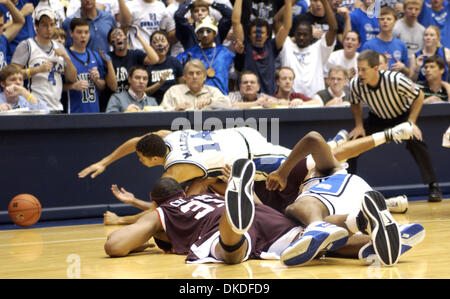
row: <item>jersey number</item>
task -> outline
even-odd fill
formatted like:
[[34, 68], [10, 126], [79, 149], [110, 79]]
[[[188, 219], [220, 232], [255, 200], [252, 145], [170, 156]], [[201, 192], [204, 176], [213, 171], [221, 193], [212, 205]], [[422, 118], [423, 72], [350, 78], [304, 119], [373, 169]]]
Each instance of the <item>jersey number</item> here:
[[[207, 143], [193, 147], [198, 152], [202, 152], [206, 150], [214, 150], [219, 151], [221, 150], [220, 147], [219, 143], [213, 142], [215, 143]], [[191, 134], [191, 138], [200, 138], [206, 141], [212, 141], [212, 139], [211, 135], [215, 133], [211, 131], [203, 131], [196, 134], [192, 135]]]

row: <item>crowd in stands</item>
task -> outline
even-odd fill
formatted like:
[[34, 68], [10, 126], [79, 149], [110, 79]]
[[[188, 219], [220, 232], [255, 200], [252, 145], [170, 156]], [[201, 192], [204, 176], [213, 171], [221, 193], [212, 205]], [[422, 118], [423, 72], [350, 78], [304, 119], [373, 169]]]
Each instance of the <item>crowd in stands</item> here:
[[380, 10], [373, 0], [0, 0], [0, 112], [19, 108], [43, 111], [47, 113], [78, 113], [164, 111], [265, 108], [283, 107], [294, 108], [317, 106], [350, 106], [349, 81], [358, 74], [357, 57], [363, 50], [370, 49], [380, 53], [380, 71], [389, 70], [402, 73], [422, 88], [425, 95], [424, 103], [449, 102], [450, 87], [448, 71], [450, 63], [450, 4], [448, 0], [380, 0]]

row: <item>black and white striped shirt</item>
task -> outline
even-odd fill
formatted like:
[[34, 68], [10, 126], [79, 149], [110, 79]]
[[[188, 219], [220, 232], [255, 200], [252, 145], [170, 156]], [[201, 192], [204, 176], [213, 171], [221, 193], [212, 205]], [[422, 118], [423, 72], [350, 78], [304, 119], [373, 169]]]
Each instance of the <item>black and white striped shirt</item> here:
[[362, 102], [368, 105], [373, 113], [383, 119], [393, 119], [403, 114], [409, 110], [412, 103], [419, 96], [420, 88], [412, 81], [400, 72], [390, 71], [379, 71], [380, 79], [378, 85], [375, 87], [368, 86], [356, 77], [352, 79], [350, 83], [351, 93], [350, 99], [352, 104], [358, 104]]

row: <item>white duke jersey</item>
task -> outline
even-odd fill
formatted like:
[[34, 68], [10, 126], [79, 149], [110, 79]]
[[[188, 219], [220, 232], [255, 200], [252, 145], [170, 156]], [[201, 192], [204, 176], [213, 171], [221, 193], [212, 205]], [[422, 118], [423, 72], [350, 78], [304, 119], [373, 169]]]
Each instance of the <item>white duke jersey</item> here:
[[63, 107], [60, 100], [62, 95], [63, 83], [62, 76], [65, 71], [65, 63], [63, 58], [56, 55], [54, 50], [63, 46], [53, 41], [50, 49], [48, 52], [42, 49], [33, 38], [30, 38], [25, 41], [28, 46], [28, 51], [29, 55], [28, 62], [25, 66], [25, 68], [30, 68], [38, 66], [50, 60], [53, 64], [52, 70], [50, 72], [38, 73], [28, 80], [28, 89], [45, 102], [51, 111], [62, 111]]
[[260, 133], [254, 129], [246, 127], [225, 129], [211, 131], [200, 131], [188, 130], [178, 131], [171, 133], [164, 138], [166, 145], [170, 148], [170, 153], [166, 156], [164, 168], [166, 169], [175, 164], [192, 164], [197, 166], [204, 171], [204, 177], [221, 175], [221, 169], [226, 164], [232, 165], [235, 160], [242, 158], [251, 159], [255, 162], [256, 168], [255, 180], [264, 180], [270, 172], [276, 170], [289, 154], [290, 150], [281, 146], [277, 146], [270, 143]]

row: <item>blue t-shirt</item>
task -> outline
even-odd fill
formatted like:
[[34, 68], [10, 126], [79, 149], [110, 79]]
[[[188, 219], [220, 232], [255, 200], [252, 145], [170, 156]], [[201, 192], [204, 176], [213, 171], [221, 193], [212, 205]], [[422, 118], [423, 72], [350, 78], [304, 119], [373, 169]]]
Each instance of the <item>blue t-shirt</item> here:
[[426, 28], [431, 25], [437, 26], [440, 29], [441, 43], [445, 48], [450, 48], [450, 4], [444, 2], [442, 10], [438, 12], [432, 11], [431, 7], [427, 6], [424, 1], [421, 12], [418, 18], [419, 23], [423, 25]]
[[103, 79], [105, 74], [103, 62], [99, 54], [88, 49], [83, 53], [74, 52], [67, 48], [67, 50], [72, 62], [77, 70], [77, 81], [85, 80], [89, 82], [89, 86], [85, 91], [80, 91], [71, 89], [68, 93], [68, 113], [100, 113], [98, 92], [94, 83], [90, 77], [89, 70], [95, 67], [98, 69], [101, 79]]
[[5, 66], [7, 65], [8, 45], [8, 41], [4, 34], [3, 33], [0, 37], [0, 70]]
[[357, 51], [361, 51], [361, 47], [363, 46], [365, 42], [370, 40], [377, 36], [380, 31], [378, 22], [378, 18], [371, 18], [363, 11], [359, 7], [350, 13], [351, 23], [352, 30], [358, 32], [360, 36], [360, 49]]
[[162, 101], [164, 94], [169, 88], [177, 83], [177, 79], [183, 75], [183, 68], [182, 64], [178, 61], [176, 57], [168, 56], [163, 63], [151, 65], [147, 67], [149, 74], [149, 78], [148, 87], [160, 81], [161, 75], [164, 73], [169, 72], [169, 74], [165, 81], [165, 83], [154, 93], [152, 95], [157, 101], [159, 105]]
[[275, 39], [268, 39], [262, 48], [258, 48], [251, 45], [251, 43], [246, 40], [244, 44], [245, 48], [243, 54], [236, 55], [235, 64], [236, 70], [241, 71], [245, 71], [249, 70], [254, 72], [258, 77], [260, 85], [260, 92], [271, 95], [275, 94], [276, 90], [275, 79], [276, 59], [281, 49], [277, 49]]
[[[25, 23], [22, 28], [17, 35], [8, 45], [7, 59], [7, 63], [10, 64], [12, 56], [18, 44], [22, 41], [28, 38], [36, 36], [34, 29], [34, 25], [32, 17], [32, 14], [25, 17]], [[17, 0], [16, 8], [20, 11], [26, 3], [32, 3], [35, 7], [39, 2], [39, 0]], [[4, 18], [5, 23], [12, 19], [9, 11], [4, 5], [0, 5], [0, 11], [3, 12]]]
[[[442, 76], [442, 81], [447, 81], [448, 72], [448, 68], [447, 61], [445, 56], [445, 52], [443, 47], [439, 47], [436, 52], [435, 55], [439, 56], [443, 59], [445, 66], [445, 70]], [[417, 81], [426, 81], [424, 65], [424, 63], [423, 64], [419, 72], [418, 78]], [[415, 56], [418, 57], [423, 54], [423, 50], [419, 50], [421, 51], [416, 52]], [[425, 62], [426, 59], [423, 59], [423, 62]]]
[[[109, 13], [102, 10], [97, 9], [98, 14], [93, 20], [89, 19], [90, 23], [90, 39], [86, 47], [98, 53], [101, 48], [104, 53], [108, 53], [110, 49], [110, 46], [108, 42], [107, 36], [110, 30], [114, 27], [116, 27], [116, 23], [114, 17]], [[83, 17], [79, 9], [75, 14], [65, 19], [62, 25], [62, 27], [65, 31], [67, 35], [66, 42], [66, 47], [70, 47], [73, 43], [72, 39], [70, 35], [70, 23], [73, 18], [78, 17]]]
[[361, 51], [369, 49], [388, 56], [389, 62], [389, 67], [398, 60], [405, 64], [406, 68], [409, 66], [409, 62], [407, 48], [406, 44], [402, 41], [396, 38], [394, 38], [388, 42], [382, 40], [377, 37], [373, 39], [368, 41], [361, 47]]
[[216, 87], [225, 95], [228, 95], [229, 91], [228, 83], [229, 74], [229, 70], [233, 61], [235, 55], [231, 52], [224, 46], [220, 44], [216, 44], [216, 47], [205, 49], [202, 50], [199, 45], [197, 45], [179, 54], [177, 58], [180, 62], [184, 64], [190, 59], [200, 59], [205, 65], [206, 69], [210, 68], [210, 63], [215, 72], [214, 77], [207, 77], [205, 84]]

